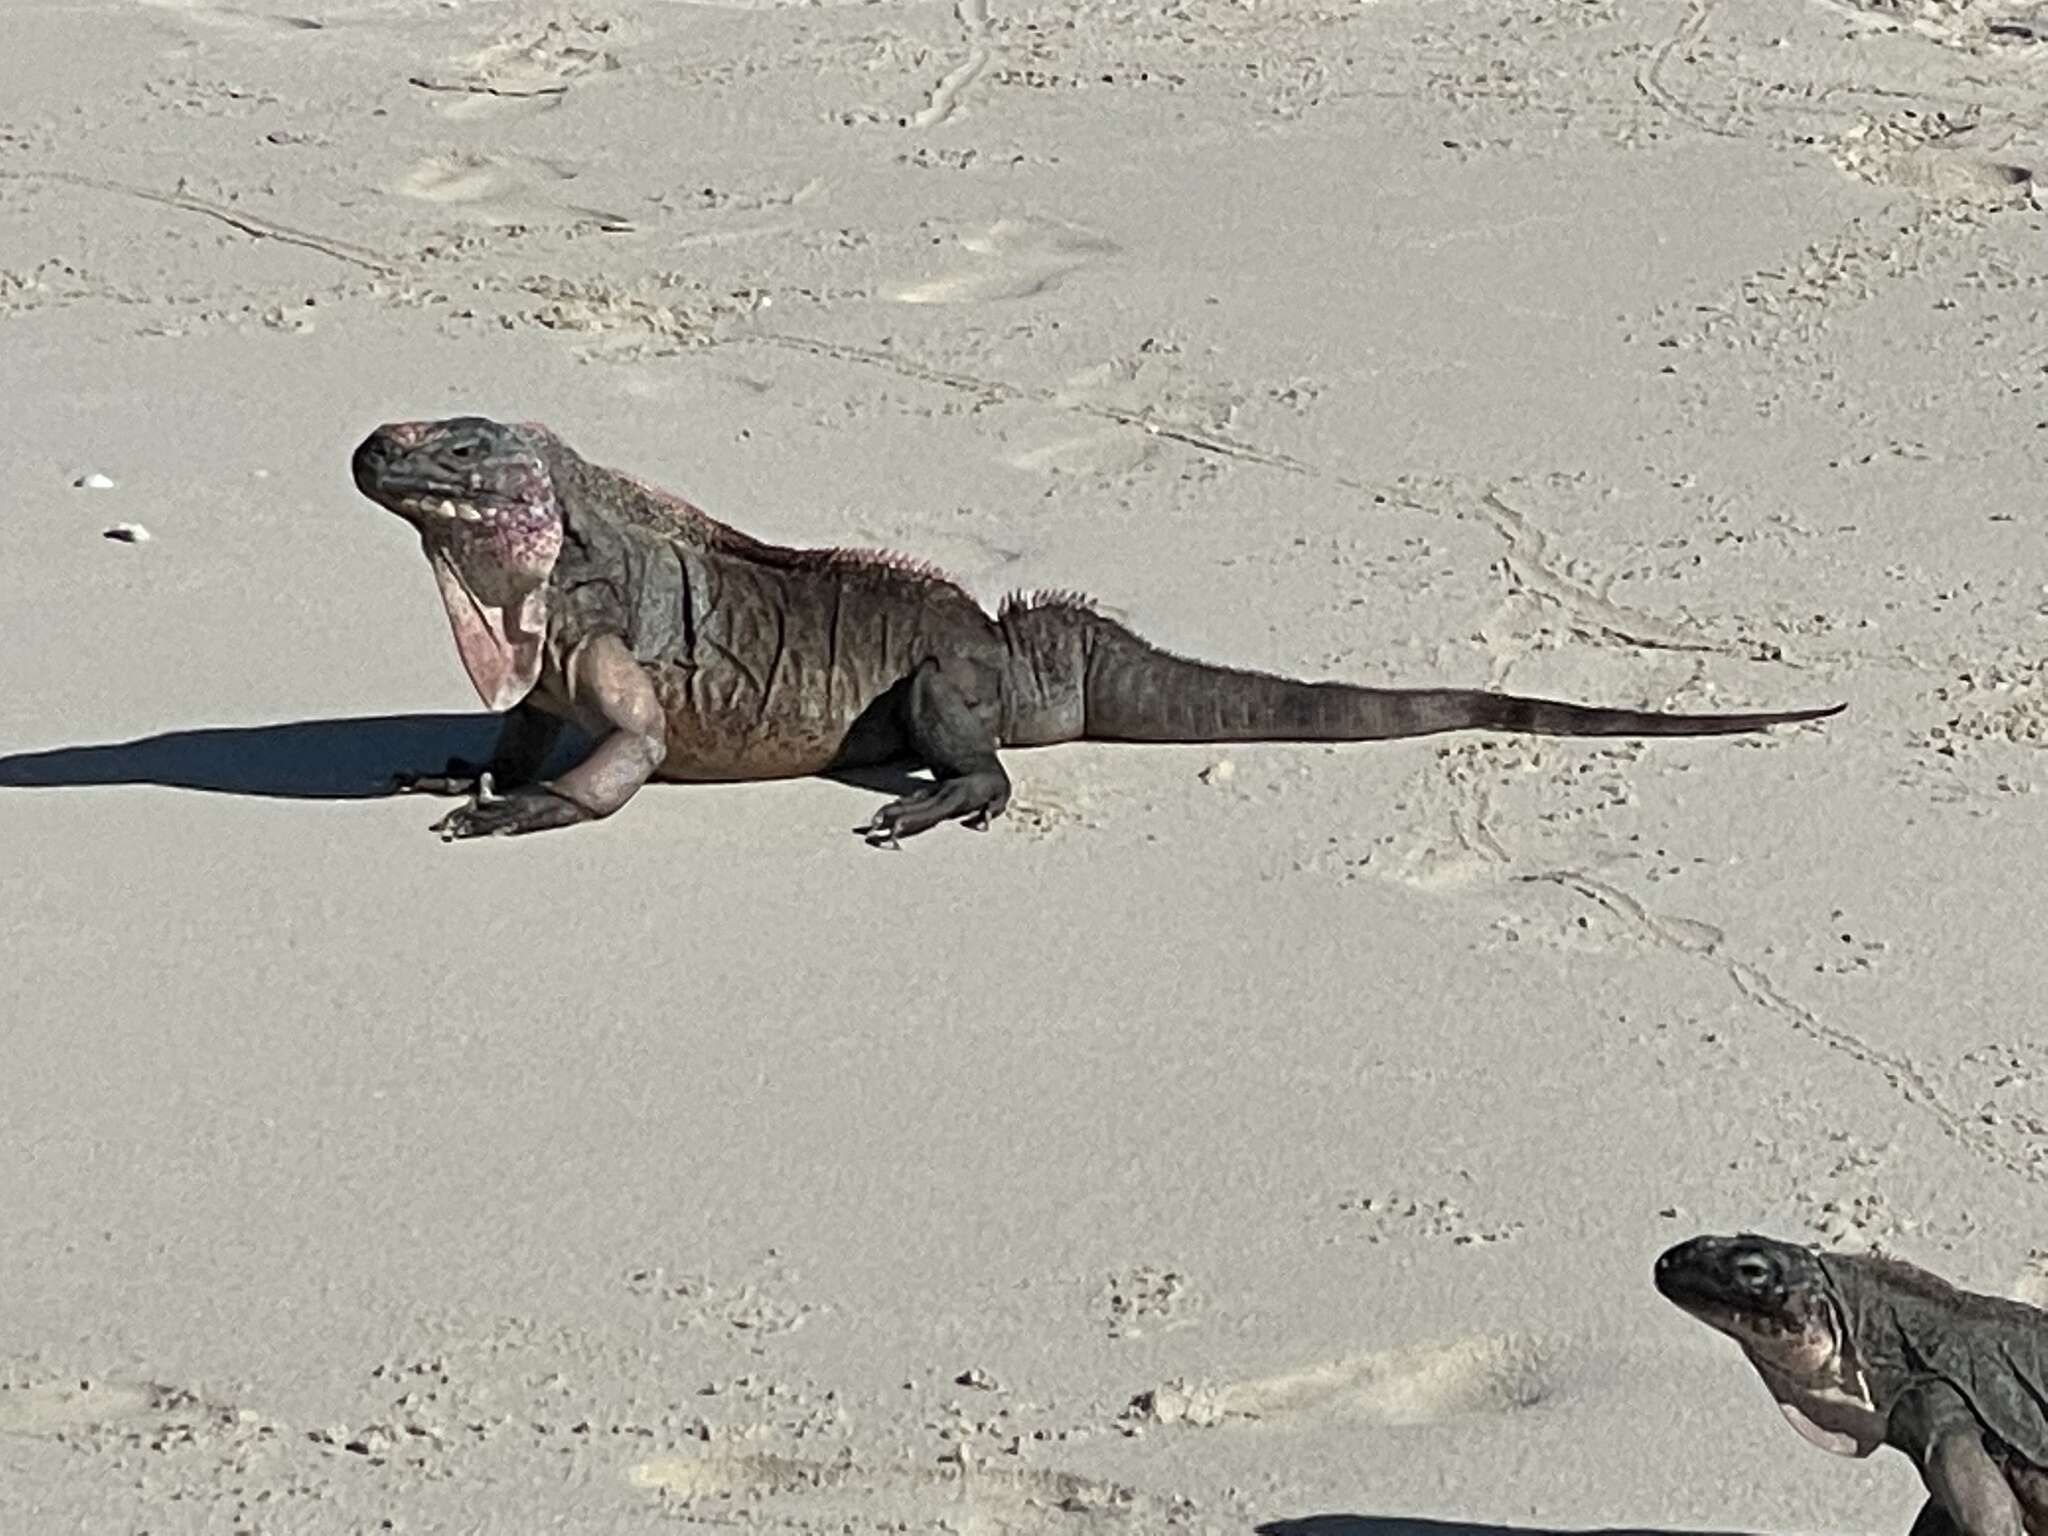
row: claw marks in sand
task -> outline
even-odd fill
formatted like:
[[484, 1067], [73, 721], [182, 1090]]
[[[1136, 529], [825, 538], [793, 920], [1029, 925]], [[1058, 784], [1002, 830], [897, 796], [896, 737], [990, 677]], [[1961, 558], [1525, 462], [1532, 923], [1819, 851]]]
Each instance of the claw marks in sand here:
[[207, 0], [142, 0], [143, 4], [154, 10], [172, 12], [200, 26], [253, 31], [319, 31], [327, 24], [309, 16], [265, 13], [233, 5], [211, 3]]
[[1143, 1265], [1111, 1276], [1098, 1295], [1109, 1339], [1137, 1338], [1187, 1327], [1195, 1322], [1201, 1309], [1201, 1297], [1179, 1271]]
[[2048, 1182], [2048, 1160], [2016, 1152], [2002, 1134], [1997, 1121], [1959, 1108], [1918, 1062], [1829, 1022], [1787, 995], [1764, 969], [1729, 952], [1724, 934], [1711, 924], [1661, 915], [1610, 883], [1579, 870], [1565, 869], [1518, 877], [1522, 882], [1555, 884], [1602, 908], [1642, 941], [1712, 964], [1723, 971], [1745, 1000], [1797, 1033], [1880, 1073], [1904, 1101], [1934, 1118], [1946, 1134], [1985, 1160], [2033, 1183]]
[[1727, 649], [1686, 627], [1616, 603], [1604, 593], [1569, 577], [1549, 555], [1547, 537], [1494, 489], [1482, 497], [1487, 516], [1506, 546], [1502, 564], [1513, 587], [1562, 610], [1573, 629], [1641, 649], [1711, 652]]
[[1005, 461], [1013, 468], [1037, 474], [1121, 476], [1135, 472], [1157, 453], [1161, 442], [1180, 434], [1186, 439], [1221, 442], [1257, 389], [1202, 378], [1181, 359], [1182, 346], [1170, 340], [1151, 338], [1134, 350], [1070, 373], [1045, 400], [1052, 412], [1017, 429]]
[[1134, 1422], [1212, 1427], [1240, 1421], [1268, 1422], [1299, 1419], [1397, 1426], [1420, 1425], [1532, 1407], [1553, 1395], [1557, 1385], [1561, 1352], [1543, 1341], [1521, 1334], [1477, 1335], [1353, 1357], [1267, 1377], [1225, 1384], [1170, 1383], [1138, 1395], [1125, 1413]]
[[1081, 1531], [1100, 1523], [1127, 1530], [1134, 1515], [1150, 1528], [1165, 1529], [1183, 1525], [1187, 1507], [1179, 1501], [1153, 1497], [1129, 1487], [1057, 1470], [983, 1463], [963, 1447], [950, 1459], [923, 1464], [907, 1460], [866, 1466], [848, 1452], [829, 1460], [765, 1454], [667, 1455], [641, 1462], [628, 1473], [630, 1482], [699, 1517], [758, 1527], [912, 1529], [943, 1528], [974, 1532]]
[[188, 1392], [152, 1383], [133, 1383], [76, 1377], [0, 1385], [0, 1435], [55, 1439], [146, 1430], [153, 1427], [167, 1432], [182, 1424], [200, 1421], [212, 1414], [233, 1411], [211, 1408]]
[[924, 106], [905, 120], [904, 126], [922, 129], [942, 124], [952, 118], [959, 109], [967, 91], [987, 66], [990, 58], [989, 38], [990, 32], [987, 0], [956, 0], [955, 15], [967, 36], [970, 50], [965, 60], [942, 77], [932, 89]]
[[631, 229], [633, 222], [629, 216], [563, 200], [552, 193], [576, 180], [580, 172], [557, 162], [532, 157], [464, 152], [453, 152], [421, 159], [394, 184], [393, 190], [410, 199], [441, 205], [494, 224], [526, 225], [560, 220], [563, 215], [594, 222], [606, 229]]
[[[1082, 227], [1056, 219], [1025, 215], [954, 232], [950, 241], [971, 259], [935, 276], [895, 286], [885, 292], [887, 297], [905, 304], [954, 304], [1023, 298], [1046, 291], [1068, 273], [1118, 250], [1114, 243]], [[931, 237], [936, 245], [947, 238], [936, 230]]]
[[552, 19], [540, 25], [520, 27], [473, 55], [452, 61], [443, 69], [410, 77], [412, 85], [435, 96], [435, 110], [445, 117], [458, 120], [506, 113], [550, 110], [561, 105], [577, 80], [620, 68], [611, 45], [618, 40], [613, 20]]
[[2040, 205], [2043, 196], [2032, 165], [2033, 152], [2016, 144], [2021, 130], [2012, 123], [1992, 125], [1970, 116], [1955, 119], [1945, 112], [1904, 111], [1881, 119], [1868, 117], [1836, 138], [1831, 151], [1839, 168], [1875, 185], [1898, 187], [1938, 204], [1992, 207]]

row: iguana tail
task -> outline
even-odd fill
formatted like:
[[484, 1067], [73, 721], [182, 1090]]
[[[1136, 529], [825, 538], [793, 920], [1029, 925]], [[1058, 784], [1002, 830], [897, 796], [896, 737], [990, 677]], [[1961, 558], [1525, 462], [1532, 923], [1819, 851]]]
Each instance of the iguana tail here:
[[1738, 733], [1834, 715], [1845, 706], [1717, 714], [1665, 713], [1595, 706], [1479, 690], [1446, 688], [1384, 689], [1331, 681], [1312, 682], [1196, 661], [1165, 652], [1102, 614], [1065, 604], [1012, 613], [1008, 626], [1027, 631], [1054, 614], [1081, 631], [1081, 739], [1190, 743], [1238, 741], [1351, 741], [1409, 737], [1470, 728], [1566, 736], [1672, 736]]

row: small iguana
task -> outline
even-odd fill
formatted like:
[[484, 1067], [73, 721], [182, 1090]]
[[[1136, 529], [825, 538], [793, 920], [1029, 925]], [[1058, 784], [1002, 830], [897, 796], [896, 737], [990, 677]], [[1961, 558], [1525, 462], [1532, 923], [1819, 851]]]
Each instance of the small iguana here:
[[1668, 1301], [1738, 1342], [1791, 1424], [1809, 1441], [1839, 1455], [1863, 1458], [1885, 1444], [1908, 1454], [1919, 1468], [1929, 1494], [1910, 1532], [1919, 1536], [2048, 1536], [2048, 1312], [2008, 1299], [1963, 1291], [1915, 1265], [1876, 1255], [1827, 1253], [1751, 1234], [1698, 1236], [1667, 1250], [1655, 1261], [1654, 1286]]
[[[393, 787], [473, 797], [434, 827], [447, 839], [532, 832], [594, 820], [617, 811], [649, 780], [765, 780], [914, 759], [936, 782], [884, 805], [860, 832], [882, 844], [958, 817], [981, 829], [1005, 809], [1011, 790], [997, 748], [1079, 741], [1372, 740], [1476, 727], [1566, 735], [1653, 736], [1741, 732], [1832, 715], [1842, 707], [1712, 715], [1609, 709], [1466, 689], [1380, 689], [1216, 667], [1163, 652], [1071, 594], [1012, 595], [992, 617], [964, 589], [929, 567], [895, 555], [842, 549], [799, 549], [762, 543], [631, 477], [588, 462], [544, 427], [468, 417], [380, 426], [353, 453], [357, 488], [415, 528], [435, 574], [465, 669], [487, 707], [510, 714], [488, 766], [452, 761], [440, 775], [401, 775]], [[594, 750], [552, 782], [537, 777], [563, 721], [591, 732]]]

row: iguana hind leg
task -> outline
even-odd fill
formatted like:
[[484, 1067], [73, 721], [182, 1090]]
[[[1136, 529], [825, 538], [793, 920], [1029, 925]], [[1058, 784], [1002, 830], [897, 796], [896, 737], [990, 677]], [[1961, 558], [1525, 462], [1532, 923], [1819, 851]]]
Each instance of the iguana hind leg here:
[[885, 804], [860, 831], [871, 845], [896, 847], [899, 837], [914, 835], [949, 819], [964, 818], [968, 826], [983, 830], [1008, 807], [1011, 783], [997, 756], [997, 740], [993, 726], [975, 712], [976, 703], [936, 660], [926, 659], [908, 681], [904, 702], [904, 732], [913, 755], [933, 771], [935, 784]]
[[2001, 1469], [1983, 1445], [1983, 1429], [1959, 1392], [1943, 1383], [1931, 1383], [1908, 1390], [1891, 1409], [1887, 1434], [1889, 1442], [1910, 1454], [1920, 1469], [1930, 1497], [1911, 1530], [1915, 1536], [2024, 1536], [2021, 1508]]
[[452, 756], [440, 774], [397, 773], [392, 777], [391, 790], [396, 793], [466, 796], [477, 794], [483, 774], [488, 773], [499, 788], [518, 788], [534, 781], [560, 733], [563, 721], [524, 701], [507, 711], [489, 763], [476, 764]]

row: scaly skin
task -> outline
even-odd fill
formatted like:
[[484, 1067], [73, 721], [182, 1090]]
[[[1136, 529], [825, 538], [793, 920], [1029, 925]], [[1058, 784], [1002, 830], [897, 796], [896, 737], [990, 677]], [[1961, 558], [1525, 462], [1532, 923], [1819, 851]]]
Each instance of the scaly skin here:
[[1926, 1270], [1880, 1256], [1825, 1253], [1751, 1234], [1695, 1237], [1664, 1252], [1655, 1263], [1655, 1287], [1675, 1305], [1738, 1342], [1794, 1427], [1824, 1450], [1859, 1458], [1888, 1445], [1912, 1457], [1929, 1492], [1910, 1536], [2048, 1536], [2048, 1313], [2008, 1299], [1961, 1291]]
[[[435, 572], [465, 666], [485, 703], [509, 715], [490, 765], [451, 762], [443, 774], [406, 776], [397, 788], [473, 796], [436, 826], [447, 839], [539, 831], [611, 815], [651, 778], [709, 781], [784, 777], [910, 759], [932, 770], [932, 786], [884, 805], [862, 832], [886, 845], [952, 817], [982, 828], [1005, 809], [1011, 788], [997, 748], [1085, 740], [1175, 742], [1372, 740], [1478, 727], [1566, 735], [1666, 736], [1744, 732], [1832, 715], [1842, 707], [1701, 716], [1612, 709], [1465, 689], [1393, 690], [1298, 680], [1195, 662], [1160, 650], [1071, 595], [1010, 597], [994, 617], [937, 571], [892, 554], [800, 549], [762, 543], [631, 477], [588, 463], [546, 428], [470, 417], [383, 425], [356, 449], [352, 468], [358, 489], [414, 527]], [[552, 782], [537, 777], [563, 721], [578, 722], [597, 738], [590, 755]]]

